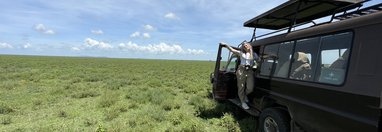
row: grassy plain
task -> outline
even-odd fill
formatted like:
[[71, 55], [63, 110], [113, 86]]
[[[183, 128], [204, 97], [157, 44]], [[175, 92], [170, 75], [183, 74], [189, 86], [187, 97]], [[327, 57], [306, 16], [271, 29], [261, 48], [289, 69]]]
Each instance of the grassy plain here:
[[209, 98], [211, 87], [209, 80], [209, 73], [213, 71], [214, 62], [200, 61], [143, 60], [131, 59], [89, 58], [59, 57], [15, 56], [0, 55], [0, 131], [128, 131], [253, 131], [256, 122], [254, 118], [234, 112], [237, 108], [231, 105], [217, 103]]

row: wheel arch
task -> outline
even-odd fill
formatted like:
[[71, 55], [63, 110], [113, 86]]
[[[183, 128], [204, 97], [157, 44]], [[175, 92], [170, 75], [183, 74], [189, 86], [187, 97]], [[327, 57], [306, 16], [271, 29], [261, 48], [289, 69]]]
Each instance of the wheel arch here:
[[261, 112], [267, 109], [274, 109], [282, 111], [282, 113], [287, 114], [285, 115], [289, 118], [290, 128], [291, 130], [295, 129], [296, 126], [294, 124], [293, 115], [290, 110], [287, 104], [285, 103], [280, 102], [282, 101], [277, 101], [277, 100], [268, 96], [263, 96], [260, 103], [260, 110]]
[[270, 96], [264, 96], [261, 100], [260, 106], [260, 110], [262, 111], [268, 108], [272, 108], [279, 109], [287, 113], [287, 114], [290, 118], [291, 119], [292, 119], [292, 115], [289, 110], [288, 105], [285, 104], [287, 103], [282, 103], [274, 99], [269, 97]]

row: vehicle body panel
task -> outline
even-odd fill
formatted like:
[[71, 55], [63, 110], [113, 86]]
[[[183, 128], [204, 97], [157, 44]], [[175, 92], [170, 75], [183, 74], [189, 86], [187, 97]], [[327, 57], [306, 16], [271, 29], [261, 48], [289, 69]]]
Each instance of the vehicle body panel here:
[[350, 56], [348, 61], [345, 79], [343, 83], [339, 85], [328, 84], [309, 81], [304, 81], [272, 76], [264, 76], [256, 71], [256, 87], [254, 91], [250, 96], [251, 102], [250, 106], [255, 109], [262, 110], [272, 107], [282, 108], [288, 111], [292, 120], [292, 124], [306, 131], [323, 131], [327, 132], [348, 131], [380, 131], [381, 118], [382, 72], [382, 54], [380, 50], [382, 49], [382, 11], [369, 15], [316, 26], [251, 42], [255, 48], [260, 49], [260, 56], [262, 56], [265, 46], [282, 42], [291, 41], [317, 36], [327, 35], [344, 32], [350, 32], [353, 34], [351, 42], [352, 42]]

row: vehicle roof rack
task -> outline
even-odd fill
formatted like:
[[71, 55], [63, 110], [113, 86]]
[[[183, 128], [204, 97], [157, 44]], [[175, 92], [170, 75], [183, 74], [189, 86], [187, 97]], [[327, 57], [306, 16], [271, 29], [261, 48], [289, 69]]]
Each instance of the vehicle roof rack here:
[[375, 13], [381, 11], [382, 11], [382, 3], [375, 5], [365, 8], [358, 10], [348, 13], [346, 13], [335, 17], [333, 18], [339, 20], [343, 20], [347, 19], [361, 16], [370, 14]]
[[331, 15], [335, 12], [339, 12], [359, 7], [359, 5], [353, 5], [364, 1], [362, 0], [290, 0], [258, 16], [244, 23], [244, 27], [249, 27], [269, 29], [275, 30], [284, 28], [289, 27], [293, 25], [317, 19], [323, 17]]
[[274, 30], [278, 30], [271, 33], [264, 35], [259, 36], [261, 37], [266, 36], [274, 33], [286, 30], [290, 32], [292, 28], [298, 26], [303, 25], [307, 23], [313, 22], [313, 20], [332, 15], [330, 22], [332, 21], [336, 13], [345, 12], [352, 9], [359, 8], [363, 5], [363, 3], [370, 0], [290, 0], [258, 16], [245, 22], [243, 27], [251, 27], [255, 28], [251, 41], [251, 42], [257, 38], [255, 35], [256, 28], [269, 29]]

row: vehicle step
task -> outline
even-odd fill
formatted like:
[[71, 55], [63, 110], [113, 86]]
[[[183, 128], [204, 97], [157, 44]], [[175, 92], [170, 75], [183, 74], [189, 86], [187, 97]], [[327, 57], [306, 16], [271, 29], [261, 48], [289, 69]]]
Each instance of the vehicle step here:
[[261, 112], [251, 106], [249, 103], [249, 106], [250, 108], [246, 110], [241, 107], [241, 101], [237, 98], [235, 99], [227, 99], [230, 101], [241, 108], [245, 111], [251, 115], [256, 116], [258, 116], [260, 113]]

